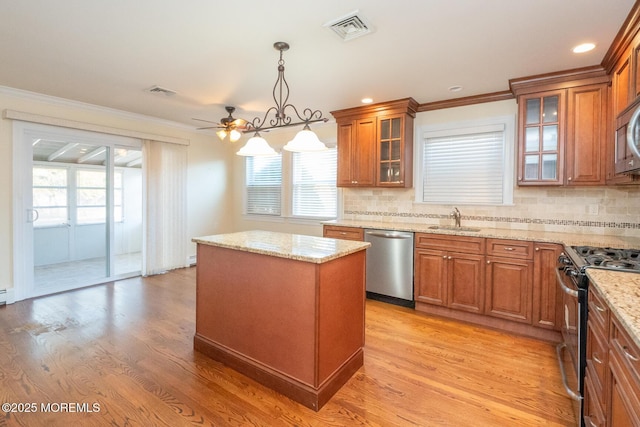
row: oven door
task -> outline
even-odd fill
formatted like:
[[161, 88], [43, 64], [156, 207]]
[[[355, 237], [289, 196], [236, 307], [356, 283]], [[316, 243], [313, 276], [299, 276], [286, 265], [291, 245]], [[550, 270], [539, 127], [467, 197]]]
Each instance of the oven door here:
[[574, 410], [579, 427], [582, 423], [582, 369], [584, 352], [581, 350], [584, 332], [581, 327], [584, 315], [582, 311], [585, 302], [583, 296], [586, 290], [578, 288], [576, 276], [577, 272], [570, 266], [561, 267], [556, 270], [558, 288], [562, 303], [562, 324], [561, 331], [563, 340], [556, 348], [563, 384], [567, 393], [574, 400]]

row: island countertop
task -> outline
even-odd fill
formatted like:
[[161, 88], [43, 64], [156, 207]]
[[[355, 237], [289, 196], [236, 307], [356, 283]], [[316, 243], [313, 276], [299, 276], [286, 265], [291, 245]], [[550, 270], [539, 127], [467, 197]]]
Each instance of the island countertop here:
[[370, 243], [294, 234], [256, 230], [198, 237], [191, 239], [196, 243], [255, 253], [319, 264], [363, 250], [370, 246]]

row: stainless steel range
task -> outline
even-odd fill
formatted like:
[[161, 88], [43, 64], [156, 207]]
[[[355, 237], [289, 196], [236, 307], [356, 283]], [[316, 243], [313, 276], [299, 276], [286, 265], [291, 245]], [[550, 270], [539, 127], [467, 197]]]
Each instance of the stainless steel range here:
[[588, 310], [587, 299], [589, 281], [586, 275], [586, 269], [595, 268], [640, 273], [640, 250], [585, 246], [565, 247], [565, 251], [559, 258], [559, 264], [556, 271], [558, 284], [562, 296], [563, 320], [561, 329], [563, 341], [557, 347], [557, 353], [565, 388], [575, 404], [576, 418], [579, 426], [584, 426], [582, 415], [583, 407], [584, 376], [586, 367], [586, 331]]

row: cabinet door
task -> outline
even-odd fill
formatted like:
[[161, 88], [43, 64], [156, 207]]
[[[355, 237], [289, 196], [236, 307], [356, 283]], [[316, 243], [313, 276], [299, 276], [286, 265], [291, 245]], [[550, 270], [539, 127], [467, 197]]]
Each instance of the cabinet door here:
[[623, 367], [624, 362], [618, 359], [617, 353], [613, 352], [610, 361], [611, 380], [609, 413], [608, 415], [609, 421], [608, 425], [614, 427], [636, 427], [640, 426], [640, 403], [638, 400], [638, 396], [629, 380]]
[[556, 268], [558, 263], [558, 258], [562, 250], [562, 246], [553, 244], [543, 243], [535, 243], [534, 248], [533, 295], [533, 314], [532, 318], [534, 326], [550, 329], [560, 330], [561, 322], [561, 300], [557, 290]]
[[608, 114], [607, 101], [608, 86], [604, 84], [597, 84], [568, 89], [568, 112], [566, 146], [566, 180], [568, 185], [603, 185], [606, 177], [605, 167]]
[[444, 251], [425, 249], [418, 249], [415, 251], [414, 264], [414, 295], [416, 301], [436, 305], [445, 306], [447, 299], [447, 262], [447, 255]]
[[404, 186], [404, 174], [405, 170], [404, 163], [405, 140], [404, 129], [404, 114], [382, 117], [378, 118], [377, 158], [377, 183], [381, 186]]
[[531, 299], [531, 283], [532, 277], [530, 261], [520, 261], [513, 259], [487, 257], [486, 274], [486, 279], [485, 283], [486, 289], [485, 314], [492, 316], [530, 324], [532, 308]]
[[540, 94], [522, 96], [519, 100], [519, 116], [518, 185], [563, 185], [565, 115], [566, 111], [565, 102], [566, 91], [551, 91]]
[[584, 381], [584, 390], [583, 394], [584, 398], [583, 413], [586, 427], [604, 427], [606, 424], [606, 418], [600, 402], [602, 397], [595, 388], [591, 380], [592, 376], [590, 371], [587, 370]]
[[448, 282], [448, 307], [460, 310], [477, 313], [482, 313], [484, 305], [484, 255], [452, 253], [447, 256], [448, 270], [449, 275]]
[[339, 187], [352, 186], [354, 180], [352, 176], [353, 175], [352, 164], [352, 152], [356, 150], [354, 146], [355, 142], [355, 123], [350, 121], [345, 123], [338, 123], [338, 133], [337, 137], [338, 141], [337, 148], [337, 178], [336, 185]]
[[620, 61], [617, 65], [612, 77], [614, 117], [616, 117], [630, 104], [631, 98], [630, 82], [631, 60], [630, 54], [628, 52]]
[[374, 170], [375, 160], [375, 150], [376, 130], [377, 122], [375, 117], [360, 119], [355, 121], [355, 143], [352, 144], [351, 155], [352, 178], [356, 186], [373, 186], [375, 182], [375, 174]]

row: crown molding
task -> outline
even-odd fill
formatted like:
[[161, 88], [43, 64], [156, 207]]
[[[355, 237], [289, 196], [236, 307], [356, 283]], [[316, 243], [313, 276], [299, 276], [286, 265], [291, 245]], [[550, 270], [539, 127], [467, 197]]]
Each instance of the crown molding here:
[[53, 105], [77, 108], [89, 111], [111, 115], [126, 119], [161, 125], [187, 131], [194, 132], [194, 128], [184, 124], [173, 121], [117, 109], [53, 96], [5, 86], [0, 86], [0, 95], [5, 95]]

